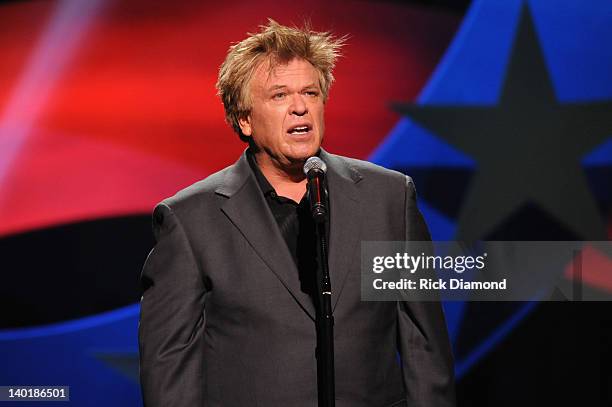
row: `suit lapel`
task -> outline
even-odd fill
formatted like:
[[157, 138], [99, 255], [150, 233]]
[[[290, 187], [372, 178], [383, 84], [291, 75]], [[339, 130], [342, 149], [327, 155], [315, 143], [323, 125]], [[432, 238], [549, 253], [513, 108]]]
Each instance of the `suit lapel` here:
[[244, 153], [235, 165], [229, 168], [223, 183], [215, 192], [227, 198], [221, 209], [242, 234], [268, 267], [278, 278], [306, 313], [314, 320], [315, 316], [315, 310], [311, 298], [301, 291], [298, 271], [294, 261], [278, 228], [272, 214], [254, 177], [247, 161], [246, 155]]
[[356, 185], [361, 179], [361, 175], [337, 157], [321, 150], [320, 158], [328, 165], [327, 175], [330, 210], [329, 269], [332, 292], [332, 310], [335, 309], [345, 284], [351, 262], [359, 255], [359, 250], [361, 207]]

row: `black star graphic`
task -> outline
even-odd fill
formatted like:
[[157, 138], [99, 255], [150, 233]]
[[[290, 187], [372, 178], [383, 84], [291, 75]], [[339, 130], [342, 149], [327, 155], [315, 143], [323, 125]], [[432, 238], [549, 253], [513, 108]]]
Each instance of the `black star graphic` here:
[[495, 106], [427, 106], [408, 104], [395, 104], [394, 108], [477, 160], [478, 167], [466, 195], [458, 221], [457, 239], [470, 241], [483, 238], [517, 210], [527, 204], [535, 204], [566, 228], [585, 240], [606, 240], [605, 224], [587, 182], [580, 163], [581, 158], [605, 140], [612, 132], [612, 101], [559, 104], [556, 98], [527, 5], [524, 5], [499, 103]]
[[106, 365], [126, 378], [137, 383], [139, 382], [139, 359], [137, 351], [133, 353], [117, 352], [107, 352], [103, 353], [97, 352], [94, 355], [97, 359], [102, 361]]

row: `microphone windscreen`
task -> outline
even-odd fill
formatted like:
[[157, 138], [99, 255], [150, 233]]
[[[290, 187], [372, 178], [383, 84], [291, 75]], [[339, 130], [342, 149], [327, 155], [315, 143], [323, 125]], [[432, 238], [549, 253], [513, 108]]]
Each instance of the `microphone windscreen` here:
[[309, 158], [308, 158], [305, 163], [303, 168], [305, 175], [309, 176], [308, 175], [308, 173], [312, 170], [318, 170], [324, 173], [326, 173], [327, 168], [325, 163], [318, 157], [314, 156]]

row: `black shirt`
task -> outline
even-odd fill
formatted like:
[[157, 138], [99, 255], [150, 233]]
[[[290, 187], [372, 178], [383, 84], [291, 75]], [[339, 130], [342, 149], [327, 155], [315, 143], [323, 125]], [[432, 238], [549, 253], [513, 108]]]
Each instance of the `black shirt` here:
[[298, 204], [291, 199], [278, 195], [272, 186], [260, 170], [255, 158], [251, 151], [247, 149], [247, 159], [267, 203], [298, 269], [302, 291], [312, 296], [315, 291], [315, 281], [317, 266], [316, 234], [314, 221], [311, 216], [306, 192]]

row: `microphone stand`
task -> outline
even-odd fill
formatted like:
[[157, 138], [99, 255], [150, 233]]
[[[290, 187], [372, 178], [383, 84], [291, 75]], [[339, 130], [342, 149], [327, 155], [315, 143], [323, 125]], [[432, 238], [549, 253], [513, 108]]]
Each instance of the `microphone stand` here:
[[[331, 287], [329, 273], [327, 253], [327, 233], [328, 215], [326, 209], [324, 213], [312, 214], [316, 227], [318, 264], [316, 280], [317, 287], [316, 294], [316, 323], [317, 345], [316, 351], [317, 367], [318, 407], [335, 407], [335, 380], [333, 330], [334, 321], [332, 313], [331, 300]], [[310, 196], [319, 195], [323, 189], [321, 184], [321, 178], [315, 178], [310, 185]]]

